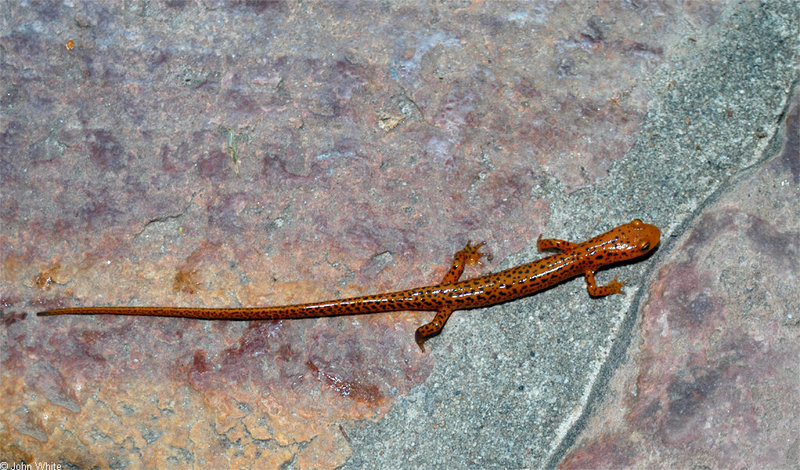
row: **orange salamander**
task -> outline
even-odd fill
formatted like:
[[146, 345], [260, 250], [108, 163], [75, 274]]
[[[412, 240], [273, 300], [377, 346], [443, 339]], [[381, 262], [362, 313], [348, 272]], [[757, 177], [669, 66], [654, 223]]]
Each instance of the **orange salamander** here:
[[464, 248], [456, 253], [450, 269], [439, 284], [389, 293], [310, 303], [282, 306], [243, 308], [113, 307], [81, 307], [56, 309], [40, 312], [39, 315], [82, 314], [99, 314], [180, 317], [217, 320], [278, 320], [402, 311], [436, 311], [434, 319], [416, 330], [415, 340], [423, 352], [426, 340], [440, 333], [453, 311], [488, 306], [527, 296], [579, 275], [584, 275], [589, 296], [599, 297], [620, 293], [623, 286], [616, 278], [607, 285], [599, 286], [595, 283], [594, 271], [612, 264], [641, 257], [654, 249], [660, 240], [660, 229], [637, 219], [581, 243], [576, 243], [555, 239], [542, 239], [540, 234], [537, 244], [539, 251], [554, 249], [561, 252], [532, 262], [498, 272], [459, 282], [466, 265], [478, 263], [483, 254], [479, 250], [483, 243], [472, 245], [469, 241]]

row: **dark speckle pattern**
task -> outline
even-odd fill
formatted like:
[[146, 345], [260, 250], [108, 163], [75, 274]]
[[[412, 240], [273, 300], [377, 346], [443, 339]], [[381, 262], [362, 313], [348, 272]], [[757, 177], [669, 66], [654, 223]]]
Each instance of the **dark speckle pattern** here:
[[538, 239], [537, 244], [539, 251], [555, 249], [561, 252], [536, 261], [502, 271], [459, 282], [466, 265], [477, 263], [482, 256], [479, 250], [483, 243], [475, 245], [469, 243], [455, 255], [450, 269], [440, 284], [395, 292], [328, 301], [282, 306], [246, 308], [108, 307], [83, 307], [48, 310], [38, 315], [87, 314], [132, 315], [178, 317], [219, 320], [276, 320], [401, 311], [437, 311], [434, 319], [416, 330], [415, 340], [422, 350], [427, 339], [440, 333], [453, 311], [492, 305], [530, 295], [578, 275], [585, 275], [589, 295], [597, 297], [620, 293], [623, 286], [616, 278], [606, 286], [596, 286], [594, 273], [597, 269], [619, 262], [638, 258], [653, 250], [661, 240], [659, 228], [636, 219], [580, 244], [556, 239]]

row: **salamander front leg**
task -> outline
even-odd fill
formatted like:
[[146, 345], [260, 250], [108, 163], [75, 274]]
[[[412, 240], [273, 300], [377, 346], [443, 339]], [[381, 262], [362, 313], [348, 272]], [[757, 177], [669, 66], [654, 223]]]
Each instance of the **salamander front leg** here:
[[567, 241], [556, 239], [542, 239], [542, 235], [540, 234], [537, 240], [537, 247], [540, 252], [553, 249], [564, 251], [570, 250], [575, 248], [578, 244]]
[[453, 310], [439, 310], [433, 320], [417, 329], [415, 335], [415, 339], [422, 352], [425, 352], [424, 342], [428, 339], [439, 334], [452, 313]]
[[585, 274], [585, 278], [589, 295], [593, 297], [600, 297], [615, 294], [625, 294], [622, 290], [624, 283], [619, 283], [616, 277], [608, 285], [602, 286], [597, 286], [595, 281], [594, 272], [588, 270]]

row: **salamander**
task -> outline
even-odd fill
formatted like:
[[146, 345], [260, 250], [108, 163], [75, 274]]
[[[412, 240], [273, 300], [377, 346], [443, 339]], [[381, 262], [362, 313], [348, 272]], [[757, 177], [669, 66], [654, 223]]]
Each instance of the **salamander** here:
[[415, 333], [415, 341], [423, 352], [426, 340], [440, 333], [453, 311], [489, 306], [527, 296], [553, 286], [578, 275], [584, 275], [588, 293], [592, 298], [622, 293], [623, 284], [615, 278], [609, 284], [598, 286], [595, 280], [595, 271], [613, 264], [642, 257], [653, 250], [660, 242], [660, 229], [636, 219], [581, 243], [575, 243], [563, 240], [537, 238], [538, 251], [555, 250], [559, 252], [532, 262], [498, 272], [459, 282], [465, 266], [478, 263], [483, 255], [479, 250], [485, 243], [468, 244], [455, 254], [451, 267], [439, 284], [387, 293], [318, 302], [281, 306], [240, 308], [127, 307], [78, 307], [47, 310], [38, 315], [89, 314], [131, 315], [178, 317], [215, 320], [279, 320], [403, 311], [436, 311], [433, 320], [419, 327]]

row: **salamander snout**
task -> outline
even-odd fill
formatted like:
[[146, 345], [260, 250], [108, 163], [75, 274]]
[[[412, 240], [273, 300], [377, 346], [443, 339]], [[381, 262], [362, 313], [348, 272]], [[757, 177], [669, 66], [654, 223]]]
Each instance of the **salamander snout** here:
[[659, 228], [653, 225], [647, 224], [638, 219], [635, 219], [627, 225], [631, 228], [631, 244], [635, 246], [640, 252], [640, 254], [644, 254], [654, 249], [660, 241], [660, 232]]

